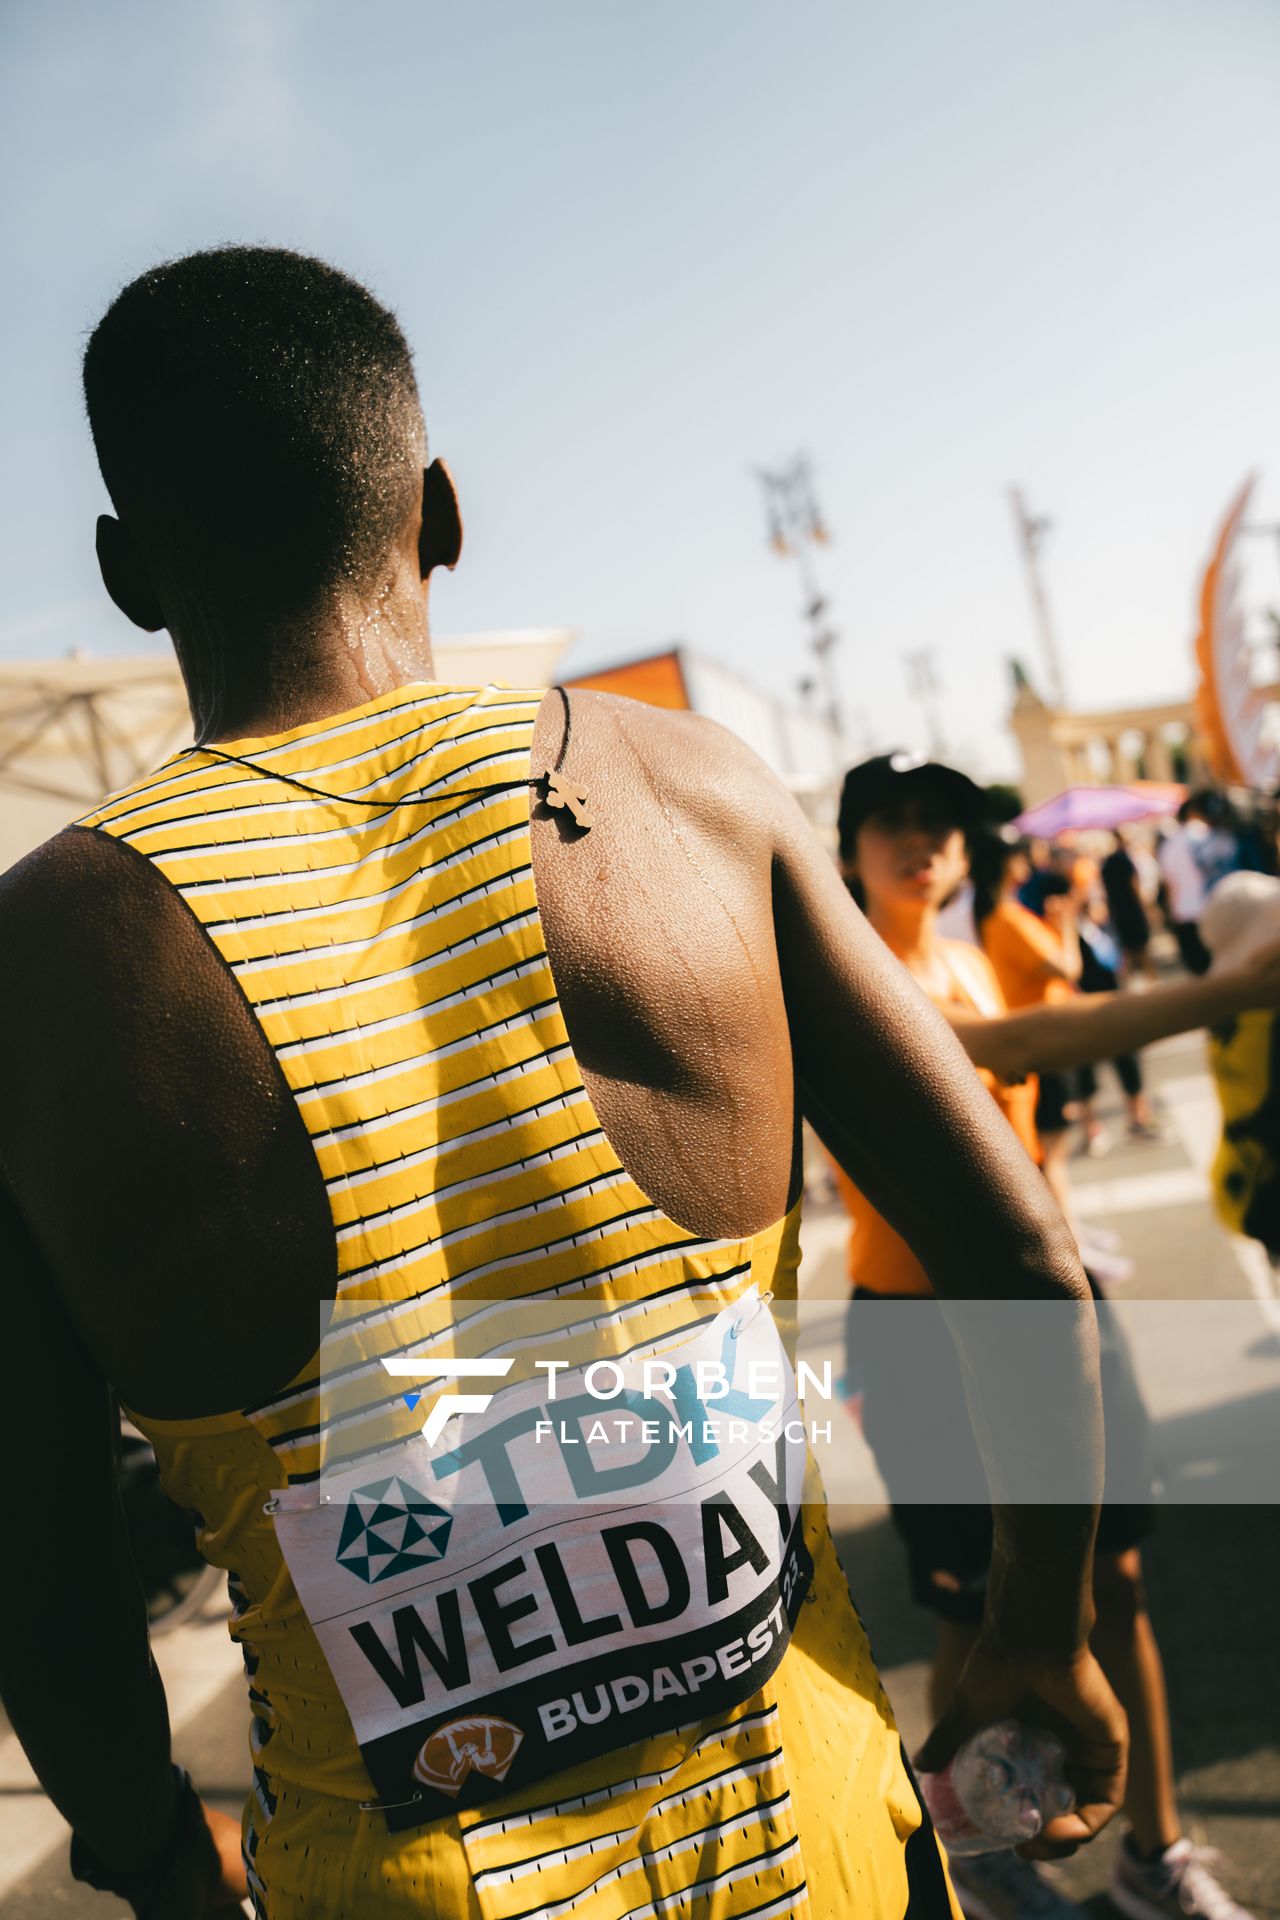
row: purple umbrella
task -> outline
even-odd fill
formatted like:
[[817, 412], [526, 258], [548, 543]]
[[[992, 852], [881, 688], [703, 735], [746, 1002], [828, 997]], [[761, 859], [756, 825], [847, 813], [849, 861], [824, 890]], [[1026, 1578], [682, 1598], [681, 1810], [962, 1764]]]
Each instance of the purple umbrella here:
[[1113, 830], [1123, 824], [1176, 813], [1188, 793], [1184, 786], [1172, 783], [1139, 782], [1129, 785], [1075, 786], [1020, 815], [1014, 824], [1023, 835], [1050, 840], [1065, 832], [1092, 829]]

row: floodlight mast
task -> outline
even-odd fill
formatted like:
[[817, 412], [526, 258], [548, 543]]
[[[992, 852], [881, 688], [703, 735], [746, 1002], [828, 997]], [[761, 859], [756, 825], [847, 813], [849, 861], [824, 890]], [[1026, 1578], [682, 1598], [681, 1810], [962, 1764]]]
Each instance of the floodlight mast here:
[[1009, 491], [1046, 670], [1051, 700], [1058, 711], [1066, 706], [1065, 684], [1060, 654], [1050, 614], [1041, 570], [1040, 553], [1043, 542], [1053, 523], [1047, 516], [1033, 516], [1019, 487], [1010, 487]]
[[773, 469], [756, 469], [764, 493], [769, 544], [773, 552], [796, 561], [804, 596], [804, 616], [808, 630], [808, 644], [816, 656], [822, 680], [828, 719], [838, 742], [843, 736], [843, 718], [834, 656], [841, 637], [829, 620], [829, 604], [819, 586], [812, 553], [813, 546], [829, 544], [830, 537], [817, 503], [812, 467], [808, 456], [800, 452], [786, 465]]

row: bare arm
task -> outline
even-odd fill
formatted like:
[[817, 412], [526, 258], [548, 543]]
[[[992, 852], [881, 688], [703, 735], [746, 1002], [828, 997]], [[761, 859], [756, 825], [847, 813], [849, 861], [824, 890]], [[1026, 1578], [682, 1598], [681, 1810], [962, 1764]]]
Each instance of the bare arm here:
[[1045, 902], [1046, 920], [1058, 937], [1062, 951], [1060, 960], [1046, 959], [1045, 970], [1049, 976], [1065, 980], [1073, 984], [1079, 980], [1083, 966], [1075, 905], [1070, 895], [1051, 895]]
[[[115, 1243], [119, 1256], [138, 1263], [137, 1242], [121, 1223], [132, 1216], [123, 1192], [91, 1194], [70, 1128], [61, 1154], [36, 1122], [40, 1102], [61, 1102], [98, 1144], [95, 1160], [101, 1173], [112, 1128], [126, 1150], [149, 1160], [142, 1128], [118, 1126], [119, 1099], [95, 1102], [93, 1065], [102, 1070], [110, 1024], [101, 990], [59, 970], [91, 943], [82, 894], [56, 939], [12, 868], [0, 885], [0, 956], [8, 985], [0, 1045], [7, 1095], [5, 1142], [0, 1159], [0, 1284], [7, 1339], [0, 1421], [5, 1505], [16, 1577], [0, 1585], [0, 1695], [38, 1777], [100, 1872], [132, 1887], [148, 1920], [197, 1920], [234, 1909], [245, 1889], [237, 1821], [198, 1806], [174, 1779], [164, 1687], [150, 1653], [145, 1605], [127, 1537], [117, 1478], [118, 1410], [101, 1365], [67, 1301], [72, 1293], [94, 1298], [106, 1292], [94, 1260], [83, 1256], [58, 1272], [17, 1179], [16, 1160], [39, 1163], [39, 1189], [61, 1216], [84, 1208], [98, 1223], [88, 1245]], [[90, 1028], [90, 1045], [59, 1058], [54, 1022], [74, 1006]], [[110, 1302], [97, 1298], [97, 1320], [111, 1318]]]
[[[0, 1403], [11, 1546], [21, 1555], [21, 1578], [0, 1583], [0, 1691], [16, 1731], [49, 1796], [96, 1850], [127, 1865], [145, 1854], [172, 1811], [168, 1720], [163, 1689], [149, 1653], [145, 1606], [128, 1548], [115, 1478], [114, 1405], [105, 1382], [58, 1305], [47, 1274], [6, 1190], [0, 1184], [0, 1217], [9, 1362]], [[70, 1596], [74, 1595], [75, 1631], [69, 1632]]]
[[46, 1271], [5, 1187], [0, 1181], [0, 1265], [5, 1275], [4, 1313], [9, 1335], [5, 1390], [0, 1397], [0, 1443], [6, 1463], [5, 1504], [15, 1575], [0, 1585], [0, 1696], [42, 1786], [95, 1858], [114, 1873], [151, 1878], [152, 1863], [163, 1859], [173, 1864], [155, 1884], [157, 1908], [179, 1920], [225, 1911], [212, 1836], [175, 1858], [170, 1837], [181, 1810], [170, 1758], [170, 1735], [164, 1689], [149, 1650], [145, 1605], [126, 1536], [116, 1477], [117, 1410], [107, 1385], [60, 1307]]
[[1099, 993], [988, 1018], [947, 1010], [946, 1019], [972, 1061], [1013, 1083], [1038, 1070], [1067, 1070], [1134, 1051], [1157, 1040], [1214, 1025], [1249, 1008], [1274, 1006], [1280, 996], [1274, 965], [1260, 957], [1227, 965], [1202, 978], [1168, 983], [1140, 993]]
[[961, 1692], [929, 1743], [924, 1763], [939, 1766], [971, 1730], [1010, 1713], [1065, 1719], [1081, 1811], [1053, 1828], [1049, 1846], [1071, 1846], [1106, 1824], [1123, 1792], [1125, 1736], [1122, 1716], [1090, 1653], [1092, 1550], [1101, 1472], [1096, 1326], [1073, 1240], [1044, 1184], [980, 1083], [946, 1023], [866, 925], [813, 837], [798, 824], [782, 827], [775, 866], [776, 925], [803, 1108], [847, 1172], [911, 1245], [945, 1300], [1046, 1300], [1080, 1304], [1072, 1337], [1031, 1358], [1038, 1416], [1077, 1451], [1080, 1479], [1093, 1493], [1076, 1506], [1029, 1506], [999, 1500], [1001, 1456], [1018, 1448], [1018, 1432], [1001, 1426], [1005, 1396], [979, 1348], [958, 1337], [980, 1444], [995, 1491], [996, 1534], [986, 1623]]

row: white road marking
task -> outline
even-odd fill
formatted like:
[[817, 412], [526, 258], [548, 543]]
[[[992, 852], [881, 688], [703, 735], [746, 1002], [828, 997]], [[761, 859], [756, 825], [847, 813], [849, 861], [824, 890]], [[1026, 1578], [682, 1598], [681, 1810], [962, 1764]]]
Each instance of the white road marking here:
[[1083, 1217], [1152, 1211], [1178, 1205], [1205, 1204], [1208, 1198], [1205, 1176], [1193, 1169], [1173, 1169], [1150, 1173], [1098, 1179], [1073, 1184], [1071, 1197], [1074, 1212]]

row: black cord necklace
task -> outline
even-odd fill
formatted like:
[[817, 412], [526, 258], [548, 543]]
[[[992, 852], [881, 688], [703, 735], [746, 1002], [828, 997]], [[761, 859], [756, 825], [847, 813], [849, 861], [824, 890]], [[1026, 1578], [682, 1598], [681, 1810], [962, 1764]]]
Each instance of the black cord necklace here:
[[568, 811], [578, 831], [587, 832], [593, 823], [586, 792], [562, 772], [571, 739], [572, 713], [567, 689], [556, 687], [564, 707], [564, 730], [560, 748], [552, 767], [530, 778], [459, 789], [436, 795], [408, 795], [395, 801], [328, 792], [293, 776], [270, 769], [249, 758], [204, 744], [185, 751], [199, 752], [231, 764], [240, 765], [265, 778], [277, 780], [311, 796], [335, 803], [360, 806], [388, 812], [410, 805], [433, 806], [460, 798], [527, 787], [538, 791], [544, 806]]

